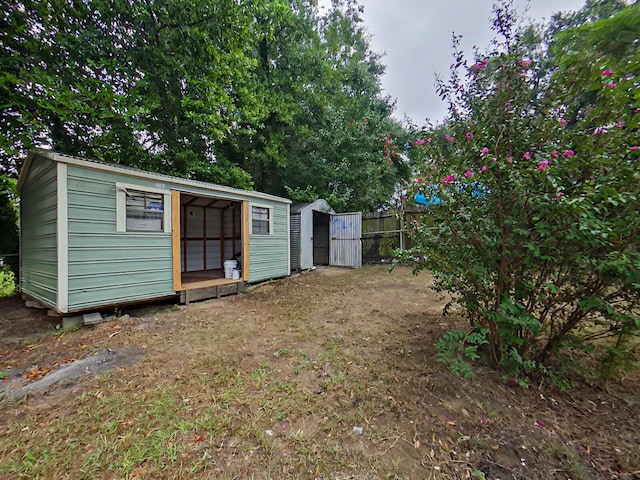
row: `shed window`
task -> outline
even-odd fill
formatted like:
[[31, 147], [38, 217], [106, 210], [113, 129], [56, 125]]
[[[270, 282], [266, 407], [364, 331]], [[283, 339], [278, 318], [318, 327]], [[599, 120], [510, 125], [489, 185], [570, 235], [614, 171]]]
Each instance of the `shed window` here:
[[171, 232], [171, 193], [164, 189], [121, 183], [116, 183], [116, 199], [117, 209], [116, 220], [118, 232], [141, 232], [156, 233], [160, 232], [167, 233]]
[[252, 206], [252, 234], [263, 235], [271, 235], [271, 227], [272, 213], [270, 208], [266, 207]]
[[164, 195], [151, 192], [127, 189], [125, 193], [126, 197], [126, 231], [142, 231], [163, 232], [164, 203]]

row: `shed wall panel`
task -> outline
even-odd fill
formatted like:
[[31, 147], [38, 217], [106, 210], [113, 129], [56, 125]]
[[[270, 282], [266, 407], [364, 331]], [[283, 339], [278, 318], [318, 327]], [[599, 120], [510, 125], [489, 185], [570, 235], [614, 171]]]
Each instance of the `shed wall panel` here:
[[[116, 232], [116, 182], [135, 183], [129, 178], [106, 172], [69, 166], [68, 172], [69, 232], [69, 310], [72, 311], [107, 305], [174, 295], [172, 279], [172, 265], [171, 234], [163, 232]], [[152, 182], [139, 182], [145, 186], [158, 188]]]
[[220, 240], [207, 240], [207, 244], [206, 259], [208, 269], [215, 269], [222, 268], [222, 260], [220, 254]]
[[187, 272], [204, 270], [204, 245], [202, 240], [187, 240], [186, 270]]
[[20, 287], [22, 291], [42, 301], [50, 306], [55, 307], [57, 300], [57, 209], [57, 183], [56, 164], [52, 161], [36, 157], [32, 163], [27, 178], [28, 179], [21, 191], [21, 271]]
[[252, 282], [281, 277], [288, 275], [290, 271], [289, 258], [289, 225], [288, 218], [289, 212], [288, 205], [273, 203], [269, 205], [265, 202], [261, 200], [260, 205], [271, 206], [273, 209], [273, 233], [270, 235], [250, 235], [250, 281]]
[[290, 246], [291, 244], [290, 253], [290, 260], [291, 270], [294, 271], [300, 270], [300, 259], [301, 237], [301, 214], [295, 214], [291, 215], [290, 224]]
[[205, 211], [204, 207], [193, 206], [189, 206], [185, 208], [186, 236], [188, 238], [202, 238], [204, 235], [204, 221]]
[[220, 238], [221, 234], [221, 214], [222, 210], [210, 208], [206, 210], [206, 234], [207, 238]]

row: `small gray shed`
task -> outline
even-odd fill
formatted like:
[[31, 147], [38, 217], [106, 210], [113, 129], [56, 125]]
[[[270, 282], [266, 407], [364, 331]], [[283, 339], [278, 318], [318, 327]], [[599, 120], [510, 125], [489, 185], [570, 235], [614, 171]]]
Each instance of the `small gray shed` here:
[[298, 271], [310, 269], [315, 265], [331, 265], [358, 268], [362, 263], [362, 248], [361, 244], [362, 230], [362, 212], [340, 213], [336, 214], [325, 199], [319, 199], [312, 203], [304, 202], [294, 203], [291, 207], [290, 233], [291, 271]]
[[[28, 154], [18, 181], [21, 203], [21, 228], [20, 289], [23, 294], [59, 313], [66, 313], [138, 302], [180, 295], [183, 302], [238, 292], [244, 283], [289, 276], [289, 214], [290, 200], [266, 194], [148, 172], [123, 166], [41, 150]], [[238, 278], [227, 278], [225, 261], [239, 257], [241, 272]]]

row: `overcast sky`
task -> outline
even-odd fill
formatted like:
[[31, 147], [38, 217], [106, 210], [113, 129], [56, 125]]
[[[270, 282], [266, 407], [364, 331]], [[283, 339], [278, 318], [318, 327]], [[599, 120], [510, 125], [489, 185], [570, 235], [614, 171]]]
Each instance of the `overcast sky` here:
[[[371, 45], [375, 52], [386, 53], [381, 61], [387, 66], [382, 82], [384, 92], [397, 99], [395, 116], [402, 120], [405, 114], [420, 126], [429, 118], [435, 123], [443, 119], [446, 113], [446, 105], [437, 97], [434, 85], [436, 72], [447, 79], [451, 56], [451, 37], [453, 32], [463, 35], [462, 45], [471, 60], [472, 48], [476, 44], [482, 51], [488, 46], [493, 34], [489, 26], [492, 6], [496, 0], [359, 0], [365, 9], [363, 19], [372, 36]], [[586, 0], [530, 0], [527, 16], [536, 20], [549, 19], [553, 13], [560, 11], [579, 10]], [[519, 11], [524, 12], [527, 0], [514, 0]]]

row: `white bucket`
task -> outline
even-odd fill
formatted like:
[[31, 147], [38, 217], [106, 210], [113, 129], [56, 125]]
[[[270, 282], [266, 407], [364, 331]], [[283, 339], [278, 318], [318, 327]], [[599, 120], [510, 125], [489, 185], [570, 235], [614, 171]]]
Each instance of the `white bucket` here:
[[233, 277], [233, 271], [237, 268], [238, 264], [237, 260], [226, 260], [228, 261], [224, 261], [224, 265], [225, 279], [232, 279]]
[[234, 269], [232, 272], [232, 279], [237, 280], [239, 280], [241, 276], [241, 271], [238, 269]]

